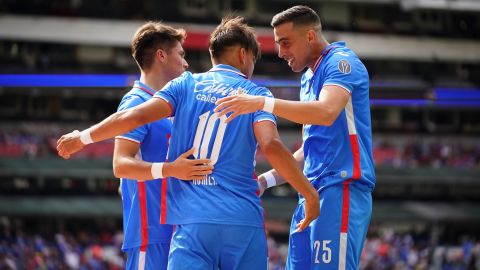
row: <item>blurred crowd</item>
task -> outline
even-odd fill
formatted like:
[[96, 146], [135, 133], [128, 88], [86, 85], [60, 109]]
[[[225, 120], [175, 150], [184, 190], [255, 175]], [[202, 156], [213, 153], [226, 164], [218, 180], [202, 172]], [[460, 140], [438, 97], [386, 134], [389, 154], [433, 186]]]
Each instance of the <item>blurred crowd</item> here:
[[372, 236], [368, 237], [363, 249], [361, 269], [370, 270], [380, 270], [384, 269], [401, 270], [467, 270], [480, 269], [480, 242], [471, 237], [465, 236], [458, 239], [453, 243], [449, 242], [439, 243], [428, 238], [424, 237], [419, 237], [409, 233], [398, 234], [391, 230], [386, 230], [382, 235]]
[[374, 140], [373, 153], [376, 165], [380, 165], [391, 166], [397, 168], [415, 168], [424, 167], [437, 169], [446, 167], [450, 168], [467, 169], [480, 169], [480, 140], [467, 140], [461, 136], [457, 137], [447, 138], [438, 137], [425, 140], [412, 137], [402, 140], [400, 138], [394, 139], [392, 138], [388, 139]]
[[[85, 231], [81, 231], [75, 234], [65, 232], [49, 237], [38, 235], [28, 235], [18, 232], [11, 234], [4, 232], [0, 235], [0, 269], [124, 269], [125, 255], [120, 251], [123, 236], [121, 232], [111, 232], [89, 233]], [[380, 235], [373, 234], [368, 237], [364, 247], [360, 269], [365, 270], [465, 270], [480, 269], [480, 242], [470, 237], [464, 237], [453, 243], [434, 243], [430, 240], [410, 233], [396, 233], [392, 230], [387, 229]], [[269, 270], [284, 270], [288, 249], [286, 243], [278, 243], [269, 236], [268, 240], [269, 256]]]
[[[369, 235], [364, 246], [360, 268], [362, 270], [476, 270], [480, 269], [480, 242], [470, 237], [465, 237], [458, 243], [433, 243], [425, 239], [417, 238], [412, 234], [408, 233], [396, 233], [392, 230], [388, 230], [381, 236], [373, 235]], [[269, 270], [281, 270], [285, 269], [285, 262], [288, 251], [287, 244], [278, 244], [273, 239], [269, 239]]]
[[13, 234], [6, 232], [0, 234], [0, 269], [10, 269], [14, 270], [21, 269], [52, 269], [77, 269], [81, 270], [85, 269], [108, 269], [115, 270], [124, 268], [124, 256], [120, 249], [122, 244], [123, 236], [120, 232], [115, 233], [105, 232], [94, 234], [85, 231], [81, 231], [75, 234], [69, 233], [58, 233], [51, 237], [39, 235], [28, 235], [18, 231]]
[[[430, 137], [426, 139], [405, 135], [401, 135], [396, 138], [374, 138], [373, 153], [376, 165], [390, 166], [397, 168], [432, 168], [436, 169], [445, 167], [463, 169], [480, 169], [480, 140], [471, 139], [465, 140], [462, 136], [448, 138], [444, 137]], [[61, 129], [56, 125], [49, 125], [45, 126], [29, 124], [10, 131], [0, 130], [0, 157], [18, 157], [39, 158], [56, 156], [56, 142], [61, 134], [74, 129]], [[113, 139], [88, 146], [81, 152], [74, 156], [74, 158], [111, 158], [113, 151]], [[298, 141], [286, 142], [293, 152], [300, 146]], [[264, 158], [260, 155], [257, 160], [261, 162]]]
[[[56, 143], [61, 135], [73, 130], [73, 128], [69, 128], [67, 127], [61, 128], [57, 125], [25, 124], [16, 129], [4, 130], [0, 130], [0, 157], [12, 157], [10, 158], [22, 157], [31, 159], [53, 157], [57, 156]], [[97, 143], [94, 145], [89, 145], [81, 152], [73, 156], [73, 158], [111, 158], [113, 151], [113, 140], [109, 140]]]

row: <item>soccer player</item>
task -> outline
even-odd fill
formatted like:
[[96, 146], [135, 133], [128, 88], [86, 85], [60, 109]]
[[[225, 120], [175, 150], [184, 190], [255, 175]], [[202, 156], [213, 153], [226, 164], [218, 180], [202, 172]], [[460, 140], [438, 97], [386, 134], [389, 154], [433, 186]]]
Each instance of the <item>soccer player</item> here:
[[[115, 176], [121, 179], [121, 190], [123, 207], [124, 241], [122, 249], [127, 253], [126, 269], [167, 269], [168, 256], [173, 230], [173, 225], [165, 224], [166, 195], [168, 180], [156, 179], [151, 173], [152, 162], [164, 162], [166, 158], [172, 123], [170, 119], [162, 119], [157, 121], [141, 126], [130, 132], [116, 137], [113, 159], [113, 167]], [[139, 67], [141, 72], [140, 80], [135, 82], [132, 89], [123, 98], [117, 110], [124, 110], [141, 104], [148, 100], [169, 81], [181, 75], [186, 69], [188, 65], [184, 58], [185, 54], [181, 44], [185, 37], [185, 31], [157, 22], [148, 22], [140, 27], [135, 34], [132, 41], [132, 55]], [[194, 152], [189, 150], [172, 163], [164, 163], [163, 177], [172, 176], [184, 179], [200, 179], [211, 172], [212, 166], [195, 166], [210, 162], [206, 160], [188, 160], [187, 156]]]
[[[321, 215], [306, 230], [299, 232], [295, 230], [296, 225], [303, 217], [304, 200], [301, 196], [291, 224], [287, 269], [359, 269], [360, 257], [370, 220], [372, 204], [371, 193], [375, 184], [374, 166], [372, 156], [371, 125], [369, 103], [369, 80], [367, 70], [355, 53], [342, 42], [329, 43], [323, 36], [319, 17], [311, 8], [304, 6], [295, 6], [274, 16], [271, 23], [278, 48], [278, 56], [287, 61], [293, 72], [300, 72], [307, 68], [301, 79], [300, 101], [288, 101], [266, 97], [258, 97], [245, 94], [227, 97], [217, 102], [218, 106], [215, 110], [223, 117], [227, 113], [232, 113], [227, 121], [234, 121], [235, 116], [262, 109], [271, 112], [275, 115], [303, 125], [303, 146], [294, 153], [295, 160], [304, 165], [304, 173], [320, 194]], [[265, 188], [285, 182], [275, 169], [259, 176], [261, 187]]]
[[[168, 224], [176, 224], [170, 251], [168, 269], [265, 269], [267, 265], [266, 237], [263, 228], [263, 213], [257, 193], [258, 185], [253, 179], [255, 154], [258, 144], [274, 168], [305, 197], [304, 219], [298, 222], [297, 230], [301, 231], [319, 215], [319, 201], [318, 194], [305, 177], [290, 153], [280, 140], [273, 115], [262, 110], [239, 117], [230, 123], [226, 123], [226, 116], [219, 117], [213, 110], [217, 99], [242, 92], [254, 95], [271, 97], [269, 90], [255, 85], [249, 79], [253, 72], [255, 62], [260, 56], [260, 49], [253, 30], [241, 17], [224, 19], [211, 35], [209, 47], [213, 66], [208, 72], [197, 74], [186, 72], [169, 83], [150, 100], [131, 109], [117, 112], [100, 123], [81, 132], [72, 132], [61, 137], [56, 145], [60, 156], [67, 157], [83, 148], [85, 143], [104, 140], [155, 120], [171, 116], [175, 116], [168, 158], [173, 160], [186, 150], [194, 147], [193, 157], [197, 159], [209, 158], [215, 167], [212, 174], [201, 180], [183, 181], [173, 178], [169, 179], [166, 219]], [[153, 176], [163, 177], [162, 165], [155, 162], [151, 169]]]

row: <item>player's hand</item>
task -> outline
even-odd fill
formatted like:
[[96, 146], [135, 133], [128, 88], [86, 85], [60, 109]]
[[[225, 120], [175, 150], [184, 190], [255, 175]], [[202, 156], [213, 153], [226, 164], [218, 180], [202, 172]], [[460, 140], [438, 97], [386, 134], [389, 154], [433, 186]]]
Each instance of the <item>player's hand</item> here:
[[83, 149], [85, 145], [80, 141], [80, 131], [76, 130], [72, 132], [64, 135], [60, 137], [60, 138], [57, 142], [57, 147], [58, 155], [65, 159], [69, 159], [71, 155]]
[[163, 169], [163, 173], [164, 177], [174, 177], [183, 180], [203, 180], [206, 176], [211, 174], [214, 168], [211, 164], [209, 159], [188, 159], [194, 152], [194, 148], [192, 148], [186, 152], [182, 154], [174, 161], [170, 163], [165, 163]]
[[217, 105], [213, 112], [219, 112], [219, 117], [228, 113], [233, 113], [226, 119], [226, 123], [230, 122], [236, 117], [243, 114], [253, 113], [254, 112], [263, 109], [265, 97], [259, 96], [255, 96], [241, 93], [234, 95], [225, 97], [218, 100], [215, 104]]
[[304, 229], [308, 227], [310, 223], [318, 217], [320, 213], [320, 206], [318, 193], [314, 192], [316, 193], [310, 196], [305, 198], [304, 206], [305, 218], [300, 221], [296, 226], [297, 227], [296, 231], [299, 232], [303, 231]]
[[262, 175], [258, 176], [258, 181], [257, 179], [259, 194], [259, 196], [262, 196], [264, 192], [267, 188], [267, 184], [265, 178], [262, 173]]

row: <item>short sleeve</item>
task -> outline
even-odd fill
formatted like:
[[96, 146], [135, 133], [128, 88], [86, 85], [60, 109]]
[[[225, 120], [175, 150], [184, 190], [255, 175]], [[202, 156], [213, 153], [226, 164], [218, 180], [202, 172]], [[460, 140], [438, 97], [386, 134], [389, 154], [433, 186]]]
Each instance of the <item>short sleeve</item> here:
[[[263, 121], [270, 121], [276, 124], [276, 118], [273, 114], [260, 110], [253, 113], [253, 123], [255, 123]], [[273, 97], [273, 96], [269, 89], [263, 87], [259, 87], [257, 93], [256, 91], [255, 95], [274, 98]]]
[[337, 52], [332, 55], [328, 61], [324, 71], [325, 80], [323, 86], [330, 85], [335, 85], [340, 87], [346, 90], [351, 94], [358, 79], [359, 70], [357, 70], [357, 61], [356, 57], [350, 53], [342, 52]]
[[184, 86], [186, 82], [191, 76], [191, 72], [184, 72], [181, 76], [173, 80], [168, 83], [159, 91], [154, 95], [154, 98], [160, 98], [164, 100], [168, 103], [171, 108], [172, 112], [171, 116], [175, 116], [177, 109], [178, 105], [184, 97], [185, 88]]
[[[148, 132], [148, 124], [139, 127], [125, 134], [117, 136], [116, 138], [121, 138], [140, 143], [144, 140], [145, 137]], [[142, 97], [135, 95], [130, 95], [124, 97], [119, 105], [119, 106], [117, 111], [121, 111], [132, 108], [141, 104], [145, 102], [145, 101]]]

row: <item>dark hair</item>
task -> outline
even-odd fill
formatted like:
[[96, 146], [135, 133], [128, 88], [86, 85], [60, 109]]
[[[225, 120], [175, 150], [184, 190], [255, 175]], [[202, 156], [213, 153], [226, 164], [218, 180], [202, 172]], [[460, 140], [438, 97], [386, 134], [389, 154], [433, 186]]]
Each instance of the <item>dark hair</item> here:
[[295, 25], [308, 25], [313, 24], [320, 28], [317, 30], [321, 30], [321, 22], [319, 17], [314, 10], [307, 6], [301, 5], [297, 5], [281, 12], [277, 14], [272, 18], [271, 25], [273, 27], [289, 22], [291, 22]]
[[183, 43], [186, 37], [186, 33], [184, 29], [177, 29], [159, 22], [147, 22], [137, 30], [133, 38], [131, 48], [133, 57], [141, 69], [149, 68], [152, 65], [155, 53], [158, 49], [162, 49], [168, 51], [175, 46], [178, 42]]
[[260, 59], [261, 55], [261, 50], [257, 41], [254, 29], [248, 25], [243, 17], [238, 16], [234, 18], [229, 16], [223, 18], [221, 22], [210, 35], [209, 48], [212, 57], [217, 58], [222, 55], [227, 48], [231, 46], [238, 45], [247, 50], [252, 52], [256, 60]]

